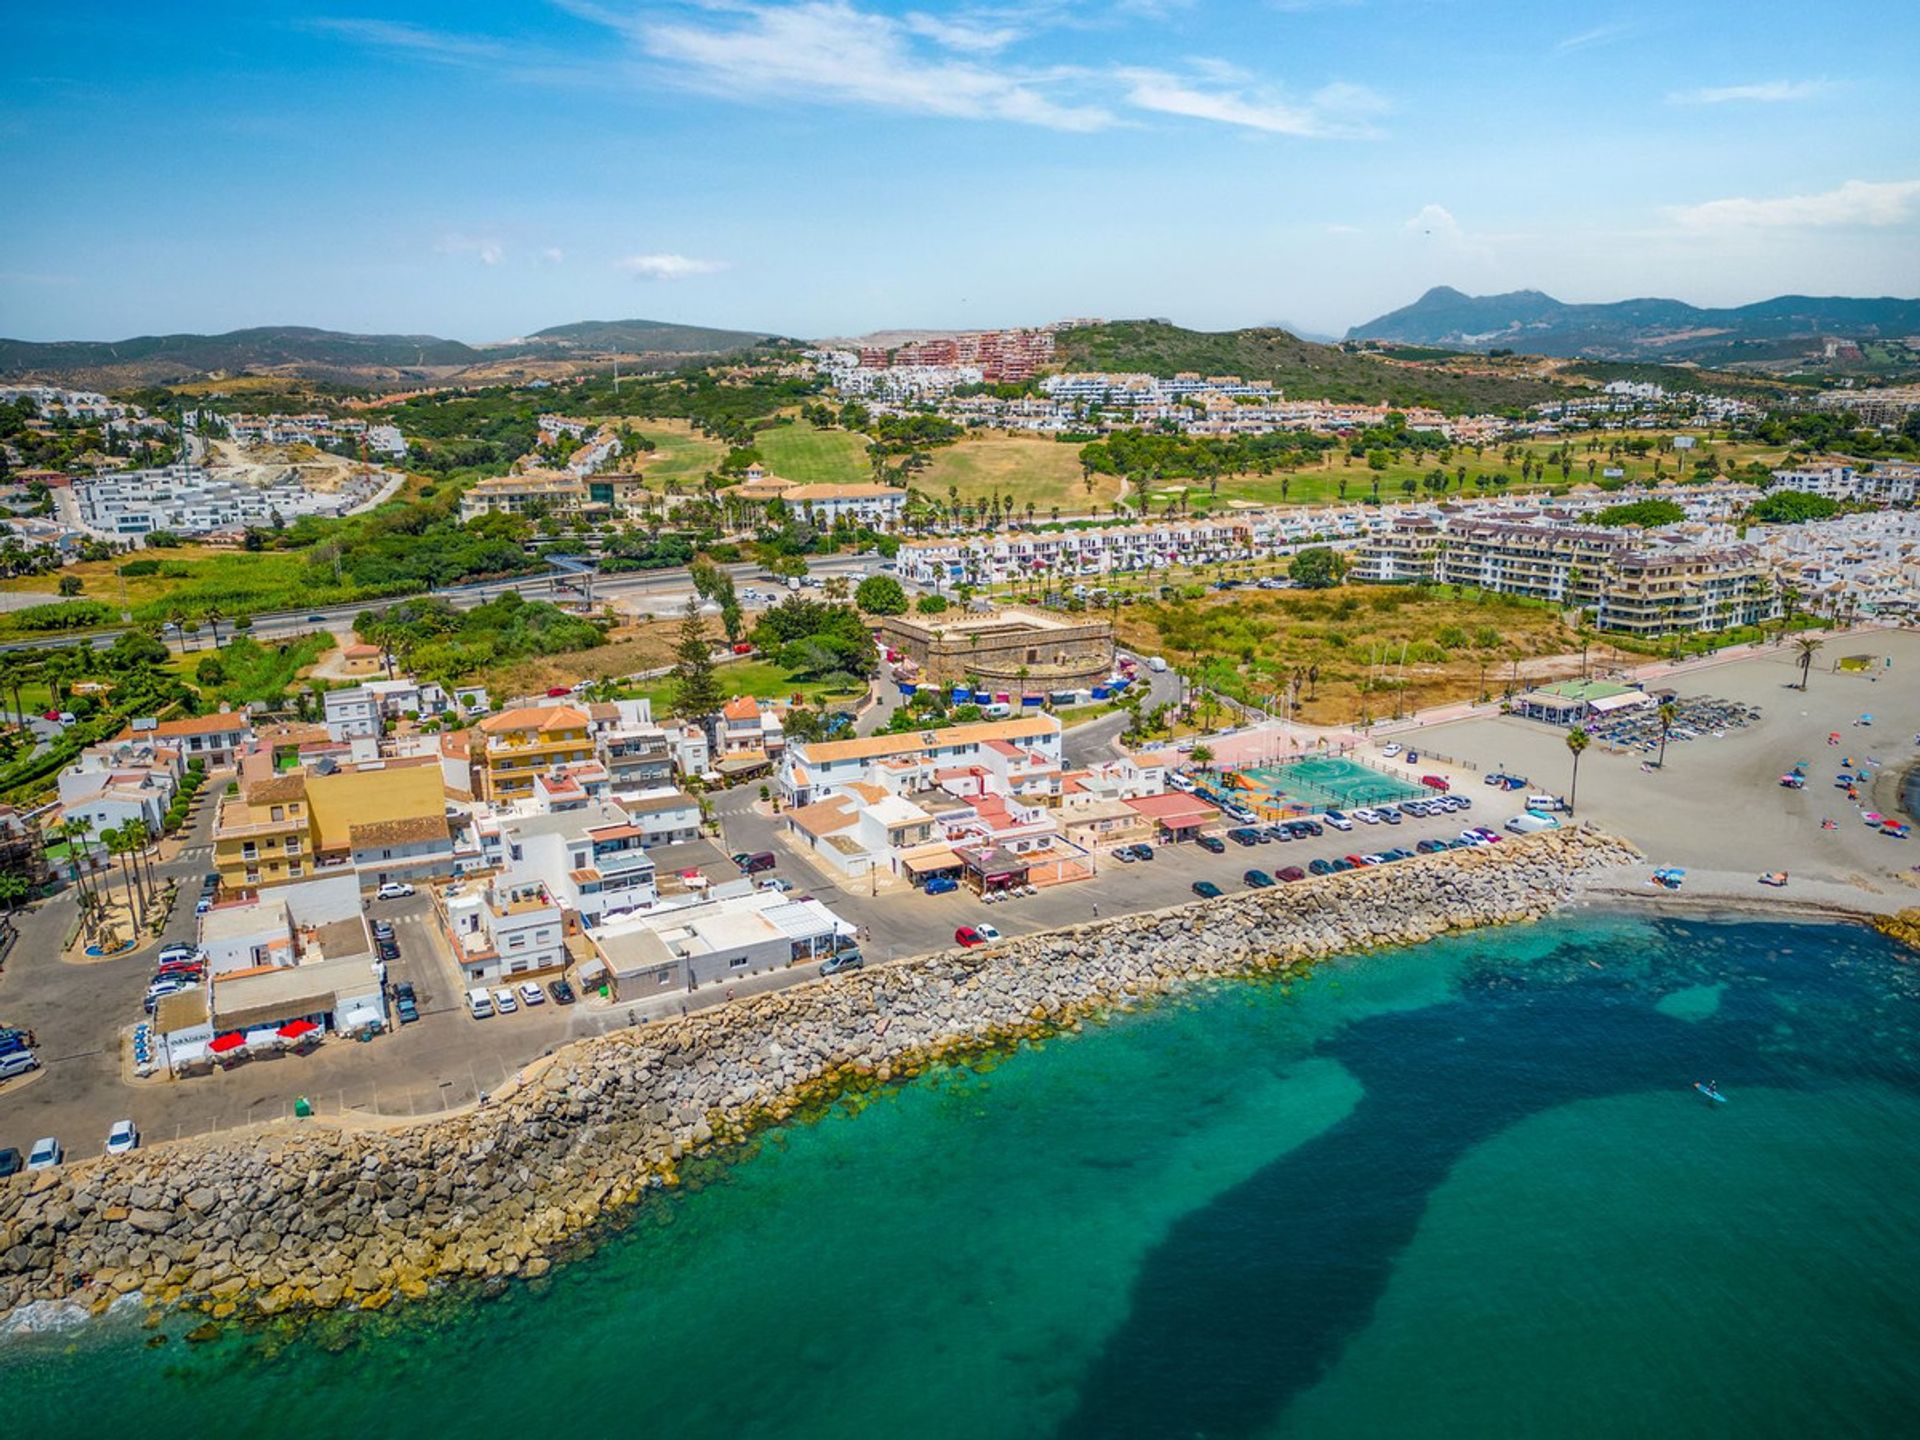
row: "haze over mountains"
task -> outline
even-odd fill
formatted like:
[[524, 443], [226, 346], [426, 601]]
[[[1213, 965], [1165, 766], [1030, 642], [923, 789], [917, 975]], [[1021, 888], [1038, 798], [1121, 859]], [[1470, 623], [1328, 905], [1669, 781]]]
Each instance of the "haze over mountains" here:
[[580, 322], [551, 327], [509, 341], [476, 345], [429, 335], [366, 335], [297, 326], [256, 327], [211, 335], [191, 333], [135, 337], [124, 340], [43, 342], [0, 339], [0, 378], [43, 377], [106, 385], [168, 382], [208, 375], [274, 371], [309, 378], [375, 379], [437, 376], [462, 369], [518, 361], [579, 361], [612, 354], [666, 360], [721, 354], [748, 348], [768, 337], [763, 334], [640, 319]]
[[1547, 356], [1626, 360], [1692, 361], [1712, 365], [1783, 359], [1819, 351], [1828, 339], [1862, 340], [1920, 335], [1920, 299], [1782, 296], [1735, 308], [1703, 308], [1660, 297], [1595, 304], [1567, 304], [1534, 289], [1474, 297], [1443, 285], [1429, 290], [1416, 302], [1348, 330], [1348, 340], [1373, 339], [1452, 349], [1485, 350], [1499, 348]]

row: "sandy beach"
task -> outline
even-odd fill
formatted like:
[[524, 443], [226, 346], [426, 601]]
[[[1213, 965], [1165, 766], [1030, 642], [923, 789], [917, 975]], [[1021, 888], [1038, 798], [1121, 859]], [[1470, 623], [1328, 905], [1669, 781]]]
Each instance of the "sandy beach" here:
[[[1648, 687], [1673, 687], [1682, 697], [1709, 696], [1761, 706], [1762, 720], [1743, 729], [1669, 744], [1664, 769], [1642, 771], [1643, 755], [1590, 746], [1579, 763], [1578, 815], [1635, 841], [1655, 864], [1688, 868], [1684, 896], [1761, 899], [1812, 910], [1888, 912], [1920, 904], [1920, 843], [1884, 836], [1862, 822], [1863, 812], [1899, 813], [1899, 777], [1920, 755], [1913, 742], [1920, 725], [1920, 632], [1883, 630], [1826, 638], [1804, 694], [1792, 645], [1690, 669]], [[1427, 724], [1394, 736], [1406, 745], [1425, 745], [1488, 770], [1522, 774], [1539, 790], [1566, 797], [1572, 769], [1563, 729], [1516, 717], [1482, 716]], [[1857, 804], [1832, 784], [1843, 760], [1878, 763]], [[1856, 653], [1891, 658], [1864, 675], [1832, 671], [1836, 659]], [[1779, 786], [1779, 777], [1801, 761], [1807, 764], [1808, 785], [1799, 792]], [[1758, 886], [1759, 873], [1782, 870], [1791, 876], [1785, 891]], [[1595, 888], [1652, 888], [1638, 875], [1602, 882]], [[1359, 753], [1376, 758], [1386, 735], [1365, 741]], [[1834, 819], [1838, 829], [1821, 830], [1822, 818]]]

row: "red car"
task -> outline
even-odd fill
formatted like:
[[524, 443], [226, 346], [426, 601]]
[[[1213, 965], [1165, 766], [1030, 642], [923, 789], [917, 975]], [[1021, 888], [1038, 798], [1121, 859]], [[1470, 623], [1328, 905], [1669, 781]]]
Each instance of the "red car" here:
[[730, 650], [732, 654], [743, 656], [753, 653], [754, 647], [750, 642], [743, 641], [734, 643]]
[[572, 693], [569, 687], [563, 686], [555, 686], [548, 689], [546, 693], [548, 698], [555, 698], [567, 696]]
[[987, 943], [985, 939], [977, 930], [970, 926], [961, 926], [956, 929], [954, 937], [957, 944], [966, 948], [971, 948]]
[[1444, 793], [1450, 791], [1450, 783], [1442, 776], [1430, 774], [1420, 777], [1420, 784], [1438, 792]]
[[1351, 854], [1344, 857], [1355, 869], [1366, 868], [1376, 863], [1359, 854]]

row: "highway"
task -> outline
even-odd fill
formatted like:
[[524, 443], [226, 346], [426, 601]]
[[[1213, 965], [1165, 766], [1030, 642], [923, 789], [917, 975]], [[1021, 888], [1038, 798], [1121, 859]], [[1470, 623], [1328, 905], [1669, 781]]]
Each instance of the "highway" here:
[[[417, 597], [400, 595], [293, 611], [263, 612], [253, 614], [251, 636], [261, 640], [345, 627], [362, 611]], [[595, 600], [616, 598], [682, 602], [692, 591], [689, 571], [684, 568], [596, 576], [591, 583]], [[572, 591], [555, 591], [555, 581], [572, 581], [569, 573], [558, 568], [533, 574], [418, 592], [448, 601], [459, 609], [472, 608], [512, 590], [533, 598], [561, 595], [577, 599]], [[0, 643], [0, 650], [29, 650], [61, 648], [83, 643], [104, 648], [130, 627], [118, 626], [81, 635], [65, 634]], [[809, 574], [825, 577], [878, 566], [878, 557], [835, 555], [809, 562]], [[733, 576], [737, 584], [761, 577], [771, 589], [783, 586], [756, 563], [739, 563], [720, 567]]]

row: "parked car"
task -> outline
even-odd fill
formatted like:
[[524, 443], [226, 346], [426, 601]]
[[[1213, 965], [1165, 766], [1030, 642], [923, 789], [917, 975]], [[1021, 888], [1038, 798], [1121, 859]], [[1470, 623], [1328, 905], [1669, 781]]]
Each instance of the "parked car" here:
[[1421, 839], [1415, 847], [1418, 854], [1428, 854], [1445, 850], [1447, 847], [1444, 840], [1428, 839]]
[[1390, 742], [1382, 748], [1382, 755], [1389, 758], [1397, 756], [1402, 753], [1403, 747], [1397, 742]]
[[778, 858], [770, 851], [738, 852], [731, 856], [732, 861], [744, 875], [750, 876], [775, 867]]
[[394, 931], [391, 923], [383, 919], [376, 919], [371, 927], [374, 938], [378, 941], [390, 941], [394, 939]]
[[495, 1010], [502, 1015], [514, 1013], [519, 1007], [511, 986], [499, 986], [493, 992], [493, 1002]]
[[1324, 813], [1322, 818], [1325, 824], [1339, 831], [1350, 831], [1353, 827], [1353, 823], [1344, 813], [1337, 810], [1329, 810]]
[[1274, 873], [1277, 880], [1290, 883], [1302, 881], [1307, 878], [1307, 871], [1298, 866], [1288, 866]]
[[416, 1001], [410, 997], [396, 997], [394, 1003], [394, 1009], [400, 1024], [404, 1025], [416, 1022], [420, 1017]]
[[1432, 790], [1443, 793], [1450, 791], [1450, 784], [1444, 777], [1434, 774], [1420, 776], [1420, 784]]
[[972, 948], [987, 943], [978, 930], [971, 926], [962, 926], [956, 929], [954, 937], [956, 943], [964, 948]]
[[114, 1155], [129, 1153], [139, 1146], [139, 1135], [134, 1122], [129, 1119], [122, 1119], [114, 1123], [110, 1129], [105, 1144], [105, 1154]]
[[1274, 878], [1262, 869], [1248, 869], [1243, 876], [1244, 883], [1253, 888], [1269, 888], [1275, 884]]
[[547, 988], [554, 1001], [561, 1005], [571, 1005], [575, 1003], [577, 998], [575, 993], [569, 982], [562, 977], [549, 982]]
[[1319, 837], [1325, 834], [1324, 827], [1317, 821], [1309, 819], [1302, 819], [1288, 822], [1287, 827], [1297, 838], [1306, 837]]
[[484, 1019], [493, 1016], [495, 1012], [492, 997], [485, 988], [475, 988], [468, 991], [467, 1001], [471, 1018]]
[[1309, 874], [1316, 876], [1322, 876], [1333, 873], [1332, 863], [1324, 858], [1315, 858], [1307, 867]]
[[1369, 807], [1363, 807], [1351, 812], [1351, 818], [1362, 823], [1371, 825], [1380, 823], [1380, 817], [1378, 813]]
[[1397, 825], [1402, 823], [1403, 816], [1395, 807], [1387, 806], [1378, 808], [1377, 813], [1381, 821], [1390, 825]]
[[553, 686], [548, 688], [546, 692], [547, 698], [559, 698], [568, 696], [572, 694], [571, 688], [567, 686]]
[[1209, 853], [1216, 854], [1224, 853], [1226, 846], [1219, 837], [1203, 835], [1196, 838], [1196, 843], [1201, 848]]
[[417, 994], [414, 983], [403, 981], [395, 983], [392, 987], [393, 996], [397, 1000], [404, 1000], [417, 1003]]
[[1376, 858], [1356, 853], [1343, 857], [1349, 866], [1353, 868], [1365, 868], [1378, 862]]
[[985, 922], [978, 922], [972, 928], [985, 943], [996, 943], [1003, 938], [997, 927]]
[[1250, 847], [1258, 843], [1258, 833], [1250, 827], [1237, 827], [1227, 832], [1227, 837], [1239, 845]]
[[1210, 881], [1203, 880], [1193, 883], [1191, 889], [1195, 895], [1204, 899], [1218, 898], [1224, 893], [1218, 885]]
[[1155, 850], [1153, 846], [1147, 843], [1135, 843], [1132, 847], [1133, 858], [1143, 861], [1151, 861], [1155, 859]]
[[45, 1137], [35, 1142], [29, 1152], [26, 1165], [27, 1170], [43, 1170], [59, 1165], [64, 1160], [64, 1151], [57, 1139], [53, 1137]]
[[959, 888], [958, 882], [950, 876], [937, 875], [928, 879], [922, 886], [924, 893], [931, 895], [951, 893]]
[[415, 892], [414, 886], [408, 882], [388, 881], [380, 885], [376, 893], [376, 898], [380, 900], [390, 900], [411, 897]]
[[379, 942], [377, 946], [378, 958], [384, 962], [392, 962], [399, 958], [400, 952], [397, 945], [392, 940]]
[[862, 953], [857, 947], [835, 953], [822, 963], [820, 973], [824, 976], [837, 974], [850, 969], [863, 968], [865, 960]]
[[204, 915], [213, 907], [214, 902], [211, 894], [203, 894], [197, 899], [195, 910], [196, 917]]
[[0, 1080], [10, 1079], [38, 1068], [37, 1058], [31, 1049], [18, 1049], [0, 1055]]
[[157, 958], [157, 965], [164, 966], [175, 963], [193, 961], [198, 953], [195, 947], [187, 944], [173, 944], [162, 949]]
[[24, 1165], [24, 1159], [19, 1150], [13, 1147], [0, 1148], [0, 1178], [4, 1178], [20, 1172]]
[[762, 890], [784, 893], [791, 892], [794, 887], [790, 881], [780, 877], [770, 877], [760, 882], [759, 887]]
[[530, 1007], [546, 1003], [546, 995], [537, 982], [527, 981], [520, 984], [518, 988], [518, 995], [521, 1002]]

